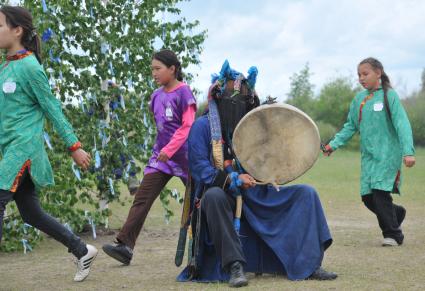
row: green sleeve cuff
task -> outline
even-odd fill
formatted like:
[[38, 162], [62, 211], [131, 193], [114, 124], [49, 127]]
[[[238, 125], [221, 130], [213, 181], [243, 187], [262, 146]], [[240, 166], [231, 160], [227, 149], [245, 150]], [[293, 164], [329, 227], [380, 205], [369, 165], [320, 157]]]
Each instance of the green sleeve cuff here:
[[414, 156], [415, 154], [415, 149], [412, 147], [409, 148], [404, 150], [403, 151], [403, 157], [406, 156]]
[[338, 149], [338, 148], [332, 140], [329, 144], [329, 145], [332, 149], [334, 151]]

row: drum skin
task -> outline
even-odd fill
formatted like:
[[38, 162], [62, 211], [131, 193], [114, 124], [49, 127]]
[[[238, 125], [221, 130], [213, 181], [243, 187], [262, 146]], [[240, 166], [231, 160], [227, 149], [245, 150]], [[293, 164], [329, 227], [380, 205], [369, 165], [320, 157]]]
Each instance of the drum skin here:
[[236, 128], [233, 135], [233, 149], [244, 170], [258, 181], [264, 183], [269, 183], [275, 185], [282, 185], [292, 181], [302, 175], [311, 168], [317, 159], [320, 151], [320, 137], [318, 129], [315, 123], [307, 114], [295, 107], [288, 104], [273, 104], [260, 106], [251, 111], [241, 119]]

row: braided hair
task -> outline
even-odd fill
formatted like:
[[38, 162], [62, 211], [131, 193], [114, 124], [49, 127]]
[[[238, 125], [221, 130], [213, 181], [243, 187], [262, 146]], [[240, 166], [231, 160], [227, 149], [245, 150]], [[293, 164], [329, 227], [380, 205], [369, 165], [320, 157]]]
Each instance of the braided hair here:
[[381, 62], [375, 58], [371, 57], [370, 57], [363, 60], [359, 63], [359, 66], [363, 64], [368, 64], [375, 70], [380, 70], [381, 74], [381, 79], [380, 77], [382, 87], [384, 92], [384, 102], [386, 110], [391, 121], [391, 114], [388, 100], [387, 93], [390, 88], [392, 88], [389, 77], [388, 76], [385, 72], [383, 66]]

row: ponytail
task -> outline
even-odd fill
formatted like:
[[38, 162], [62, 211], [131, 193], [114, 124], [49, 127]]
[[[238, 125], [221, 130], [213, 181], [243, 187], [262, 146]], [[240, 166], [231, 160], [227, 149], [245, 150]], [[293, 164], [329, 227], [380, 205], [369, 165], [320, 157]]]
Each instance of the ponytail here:
[[41, 54], [41, 43], [40, 38], [34, 29], [29, 36], [24, 40], [22, 40], [22, 44], [25, 48], [26, 49], [32, 52], [33, 52], [37, 59], [40, 64], [42, 63]]
[[384, 93], [384, 102], [386, 110], [388, 114], [390, 120], [392, 119], [389, 104], [387, 94], [388, 89], [392, 88], [391, 87], [390, 81], [388, 76], [384, 71], [382, 68], [381, 75], [381, 83]]
[[6, 22], [8, 26], [14, 28], [21, 27], [23, 31], [21, 42], [22, 46], [27, 50], [33, 52], [37, 59], [40, 64], [42, 63], [41, 52], [41, 42], [36, 30], [33, 25], [33, 19], [31, 13], [26, 9], [22, 7], [16, 6], [3, 6], [0, 8], [0, 12], [4, 14], [6, 18]]
[[183, 74], [181, 65], [179, 64], [178, 68], [177, 66], [176, 69], [176, 79], [179, 81], [183, 81]]

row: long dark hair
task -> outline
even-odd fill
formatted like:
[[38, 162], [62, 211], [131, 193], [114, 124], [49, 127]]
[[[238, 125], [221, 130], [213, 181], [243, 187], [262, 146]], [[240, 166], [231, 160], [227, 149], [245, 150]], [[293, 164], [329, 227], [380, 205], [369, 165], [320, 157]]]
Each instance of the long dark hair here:
[[42, 61], [41, 56], [41, 44], [40, 39], [33, 25], [33, 19], [31, 13], [26, 9], [22, 7], [16, 6], [3, 6], [0, 8], [0, 12], [4, 14], [6, 18], [6, 22], [9, 27], [14, 28], [18, 27], [22, 27], [23, 33], [21, 40], [21, 44], [28, 50], [34, 53], [40, 65]]
[[154, 53], [154, 54], [152, 58], [159, 61], [168, 67], [175, 66], [175, 78], [179, 81], [183, 81], [183, 77], [182, 68], [181, 64], [176, 55], [174, 52], [168, 49], [164, 49]]
[[384, 93], [384, 102], [386, 110], [390, 119], [391, 119], [391, 114], [387, 95], [387, 91], [391, 88], [392, 88], [388, 75], [385, 73], [384, 68], [381, 62], [375, 58], [371, 57], [370, 57], [363, 60], [359, 63], [359, 66], [363, 64], [369, 64], [375, 70], [380, 70], [381, 74], [381, 85], [383, 89]]

